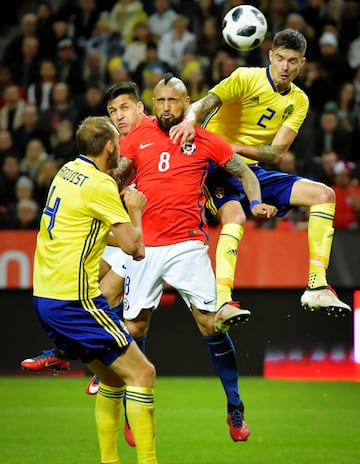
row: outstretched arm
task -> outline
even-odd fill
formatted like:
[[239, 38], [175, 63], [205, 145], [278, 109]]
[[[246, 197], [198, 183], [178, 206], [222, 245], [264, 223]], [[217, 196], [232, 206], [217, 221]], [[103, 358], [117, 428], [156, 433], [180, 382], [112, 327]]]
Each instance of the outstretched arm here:
[[245, 193], [249, 201], [251, 213], [257, 217], [271, 218], [277, 214], [277, 208], [273, 206], [262, 203], [260, 185], [258, 180], [254, 173], [251, 170], [237, 154], [234, 154], [223, 167], [227, 170], [241, 181], [244, 187]]
[[211, 111], [221, 106], [222, 102], [220, 98], [215, 93], [209, 93], [204, 97], [190, 105], [185, 114], [185, 116], [182, 122], [174, 126], [170, 130], [169, 135], [171, 140], [176, 143], [180, 140], [181, 144], [187, 141], [191, 141], [195, 135], [195, 125], [207, 114]]

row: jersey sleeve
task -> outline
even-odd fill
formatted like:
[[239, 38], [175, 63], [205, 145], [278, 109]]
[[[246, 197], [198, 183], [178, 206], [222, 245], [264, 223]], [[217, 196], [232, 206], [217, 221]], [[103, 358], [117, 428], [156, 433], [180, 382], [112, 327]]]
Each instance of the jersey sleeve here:
[[296, 94], [296, 104], [295, 109], [286, 119], [283, 124], [293, 130], [297, 134], [307, 115], [309, 107], [309, 100], [307, 96], [304, 92], [301, 91]]
[[[218, 83], [213, 88], [209, 90], [209, 93], [214, 93], [220, 98], [222, 102], [230, 101], [236, 98], [241, 98], [242, 94], [241, 87], [240, 68], [235, 69], [229, 76]], [[242, 81], [244, 78], [242, 75]]]
[[201, 138], [203, 145], [206, 146], [207, 151], [209, 160], [216, 162], [219, 166], [223, 167], [226, 163], [233, 155], [234, 153], [231, 147], [222, 137], [205, 129], [197, 127], [197, 133]]
[[108, 175], [108, 179], [104, 179], [99, 182], [96, 188], [92, 190], [87, 200], [88, 207], [92, 215], [96, 218], [100, 220], [108, 226], [118, 223], [122, 223], [131, 222], [130, 218], [120, 197], [116, 182]]

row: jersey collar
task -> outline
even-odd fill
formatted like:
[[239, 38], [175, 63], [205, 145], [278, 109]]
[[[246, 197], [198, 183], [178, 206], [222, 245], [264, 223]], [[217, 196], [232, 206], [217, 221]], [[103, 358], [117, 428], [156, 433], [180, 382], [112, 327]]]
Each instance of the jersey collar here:
[[95, 163], [95, 162], [88, 158], [82, 155], [78, 155], [78, 159], [79, 159], [90, 164], [92, 164], [95, 168], [99, 170], [99, 169]]
[[289, 88], [281, 92], [278, 91], [274, 82], [271, 77], [270, 72], [269, 65], [266, 69], [266, 73], [268, 80], [274, 91], [275, 92], [280, 93], [280, 95], [286, 95], [290, 92], [291, 88], [291, 83], [289, 87]]

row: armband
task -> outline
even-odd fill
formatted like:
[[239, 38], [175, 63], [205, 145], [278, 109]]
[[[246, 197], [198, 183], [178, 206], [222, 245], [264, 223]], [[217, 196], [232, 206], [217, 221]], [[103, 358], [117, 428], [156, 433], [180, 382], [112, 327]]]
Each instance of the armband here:
[[259, 200], [252, 200], [250, 203], [250, 211], [257, 205], [261, 203]]

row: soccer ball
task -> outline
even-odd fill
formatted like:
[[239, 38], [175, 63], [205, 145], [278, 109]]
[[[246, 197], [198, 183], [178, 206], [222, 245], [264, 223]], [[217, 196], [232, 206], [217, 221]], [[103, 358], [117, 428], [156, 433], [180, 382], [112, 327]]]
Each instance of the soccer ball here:
[[255, 7], [250, 5], [241, 5], [233, 8], [227, 12], [223, 19], [222, 34], [226, 43], [233, 48], [242, 51], [249, 51], [254, 49], [262, 43], [265, 37], [267, 30], [267, 22], [265, 17], [261, 11]]

